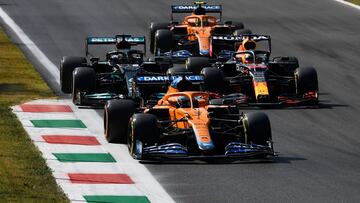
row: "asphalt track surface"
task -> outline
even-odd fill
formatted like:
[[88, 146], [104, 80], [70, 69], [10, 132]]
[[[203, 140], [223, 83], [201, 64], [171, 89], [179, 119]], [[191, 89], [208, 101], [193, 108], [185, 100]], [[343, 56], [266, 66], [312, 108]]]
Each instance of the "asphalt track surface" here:
[[[318, 71], [322, 107], [317, 109], [287, 109], [265, 110], [271, 120], [274, 140], [276, 149], [280, 154], [274, 162], [206, 163], [191, 162], [168, 164], [148, 163], [145, 165], [176, 202], [356, 202], [360, 201], [360, 71], [360, 11], [330, 0], [305, 1], [289, 0], [265, 0], [237, 1], [223, 1], [224, 18], [243, 22], [256, 33], [268, 34], [272, 36], [273, 48], [273, 56], [282, 55], [298, 56], [301, 66], [314, 66]], [[148, 33], [148, 27], [151, 21], [161, 21], [169, 19], [170, 5], [179, 1], [163, 1], [135, 0], [131, 1], [111, 0], [0, 0], [0, 4], [3, 8], [48, 57], [53, 63], [58, 64], [62, 55], [84, 55], [84, 38], [89, 35], [111, 36], [120, 33], [143, 35]], [[28, 55], [31, 61], [41, 69], [33, 57]], [[13, 36], [14, 42], [19, 41]]]

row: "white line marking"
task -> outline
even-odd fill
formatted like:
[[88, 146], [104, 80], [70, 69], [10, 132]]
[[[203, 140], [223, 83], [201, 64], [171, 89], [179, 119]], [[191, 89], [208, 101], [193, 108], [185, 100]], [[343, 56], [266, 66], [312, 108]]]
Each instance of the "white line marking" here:
[[349, 2], [344, 0], [333, 0], [335, 1], [346, 5], [354, 8], [360, 10], [360, 6]]
[[[155, 179], [147, 169], [146, 167], [131, 158], [128, 154], [125, 145], [117, 146], [105, 143], [102, 140], [103, 147], [113, 155], [118, 162], [120, 168], [124, 169], [125, 173], [128, 173], [142, 192], [148, 197], [151, 202], [174, 202], [174, 200], [170, 197], [159, 183]], [[3, 20], [14, 32], [21, 41], [45, 68], [49, 71], [52, 78], [48, 79], [54, 81], [60, 86], [59, 74], [60, 74], [58, 69], [23, 31], [7, 14], [0, 6], [0, 16]], [[88, 110], [84, 111], [73, 107], [74, 112], [89, 128], [92, 133], [96, 133], [102, 135], [98, 133], [102, 130], [102, 118], [93, 110]], [[74, 193], [69, 191], [67, 187], [63, 188], [68, 195]], [[122, 156], [124, 160], [119, 161], [118, 157]], [[19, 120], [21, 120], [20, 116], [18, 115]], [[67, 99], [64, 103], [68, 103]], [[120, 167], [124, 164], [125, 167]], [[121, 161], [127, 161], [125, 163]]]

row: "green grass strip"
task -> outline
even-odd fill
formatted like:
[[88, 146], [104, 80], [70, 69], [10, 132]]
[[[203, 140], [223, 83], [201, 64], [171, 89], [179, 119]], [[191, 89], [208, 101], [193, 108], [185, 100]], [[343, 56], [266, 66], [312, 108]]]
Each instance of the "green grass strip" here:
[[146, 196], [84, 196], [85, 200], [89, 203], [129, 203], [150, 203], [150, 202]]
[[86, 128], [85, 124], [80, 120], [31, 120], [31, 121], [34, 126], [34, 127], [43, 128]]
[[25, 203], [70, 202], [57, 185], [55, 180], [40, 153], [24, 130], [21, 124], [11, 110], [10, 106], [20, 104], [35, 99], [56, 98], [50, 89], [17, 47], [11, 43], [0, 27], [0, 147], [0, 202], [27, 202]]
[[349, 2], [355, 4], [360, 5], [360, 0], [346, 0]]
[[116, 161], [111, 154], [107, 153], [53, 153], [54, 156], [61, 162], [116, 162]]

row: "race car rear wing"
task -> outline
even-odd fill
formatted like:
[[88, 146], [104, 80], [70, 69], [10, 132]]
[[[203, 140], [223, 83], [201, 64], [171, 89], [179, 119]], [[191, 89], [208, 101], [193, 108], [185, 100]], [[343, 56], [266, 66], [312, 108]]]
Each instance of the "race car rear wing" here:
[[249, 39], [256, 42], [265, 41], [269, 42], [268, 43], [268, 50], [271, 54], [271, 37], [268, 35], [264, 35], [248, 34], [244, 34], [239, 36], [227, 35], [213, 35], [211, 39], [213, 44], [228, 43], [232, 43], [236, 42], [241, 43], [246, 39]]
[[[173, 14], [176, 13], [190, 13], [194, 12], [195, 9], [198, 8], [198, 5], [172, 5], [171, 8], [171, 20], [173, 20]], [[204, 8], [206, 13], [219, 13], [220, 15], [220, 20], [222, 20], [222, 5], [202, 5], [202, 8]], [[205, 3], [200, 3], [203, 4]]]
[[125, 41], [129, 42], [131, 46], [143, 45], [144, 46], [143, 51], [145, 55], [146, 53], [146, 41], [145, 36], [136, 36], [126, 35], [122, 34], [124, 35], [117, 35], [114, 37], [87, 37], [86, 40], [85, 51], [87, 56], [90, 54], [88, 50], [89, 45], [104, 45], [115, 44], [120, 41], [124, 39], [125, 39]]

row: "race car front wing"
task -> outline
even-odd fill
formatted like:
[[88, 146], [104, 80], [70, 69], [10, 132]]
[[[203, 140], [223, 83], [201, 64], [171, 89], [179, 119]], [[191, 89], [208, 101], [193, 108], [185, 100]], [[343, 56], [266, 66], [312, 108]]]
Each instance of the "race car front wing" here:
[[134, 157], [136, 159], [146, 160], [166, 158], [172, 159], [175, 158], [198, 159], [205, 158], [224, 158], [228, 157], [244, 159], [246, 158], [250, 158], [270, 156], [274, 156], [276, 155], [273, 150], [272, 143], [266, 146], [262, 145], [250, 144], [246, 144], [238, 142], [232, 142], [228, 144], [225, 148], [225, 153], [223, 154], [205, 155], [207, 154], [199, 155], [190, 155], [186, 147], [178, 143], [172, 143], [155, 146], [151, 146], [142, 148], [142, 143], [137, 140], [137, 148], [136, 153]]

